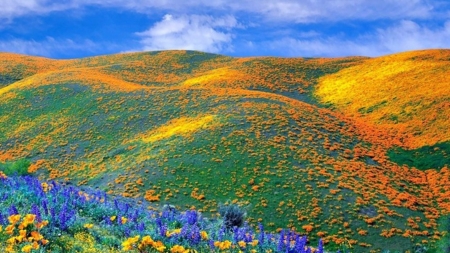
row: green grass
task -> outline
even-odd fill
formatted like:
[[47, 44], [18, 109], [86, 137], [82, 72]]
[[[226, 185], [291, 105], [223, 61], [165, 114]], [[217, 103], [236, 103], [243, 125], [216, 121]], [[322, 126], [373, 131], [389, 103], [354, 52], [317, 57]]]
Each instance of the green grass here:
[[29, 175], [28, 168], [30, 167], [31, 163], [28, 159], [23, 158], [16, 161], [10, 162], [0, 163], [0, 171], [1, 171], [8, 176], [14, 176], [12, 175], [21, 176]]
[[438, 143], [432, 146], [425, 146], [417, 149], [411, 150], [407, 150], [400, 148], [394, 148], [388, 151], [388, 155], [391, 160], [401, 165], [407, 165], [421, 170], [434, 169], [440, 169], [446, 166], [450, 166], [450, 142], [441, 142], [443, 143]]

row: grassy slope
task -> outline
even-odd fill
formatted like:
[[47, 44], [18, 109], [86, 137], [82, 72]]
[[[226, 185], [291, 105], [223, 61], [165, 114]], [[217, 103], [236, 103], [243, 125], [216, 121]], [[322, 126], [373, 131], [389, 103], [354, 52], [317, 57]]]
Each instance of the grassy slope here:
[[319, 97], [322, 102], [331, 104], [346, 114], [364, 119], [381, 128], [385, 128], [405, 135], [404, 146], [412, 148], [416, 148], [450, 140], [450, 114], [450, 50], [431, 50], [427, 51], [409, 52], [371, 59], [362, 64], [344, 70], [332, 75], [322, 78], [315, 94]]
[[[363, 58], [327, 59], [232, 58], [196, 52], [169, 51], [108, 56], [66, 61], [55, 61], [11, 55], [0, 65], [5, 77], [15, 72], [5, 67], [9, 61], [22, 62], [31, 70], [16, 79], [27, 78], [5, 86], [0, 92], [4, 98], [0, 103], [0, 128], [7, 130], [0, 132], [0, 160], [14, 160], [26, 156], [36, 164], [37, 172], [41, 177], [65, 180], [78, 184], [95, 186], [115, 194], [139, 198], [160, 197], [155, 205], [170, 203], [183, 208], [193, 206], [213, 215], [219, 202], [234, 201], [249, 206], [250, 219], [262, 221], [272, 229], [289, 226], [305, 234], [303, 225], [314, 225], [309, 238], [316, 239], [318, 231], [332, 245], [351, 242], [358, 252], [365, 247], [404, 250], [425, 239], [429, 240], [437, 230], [436, 220], [444, 210], [448, 211], [449, 169], [424, 172], [399, 166], [389, 161], [385, 152], [394, 138], [389, 131], [304, 102], [315, 103], [310, 95], [318, 78], [345, 68], [351, 69], [371, 61]], [[416, 221], [408, 221], [406, 217], [415, 217]]]

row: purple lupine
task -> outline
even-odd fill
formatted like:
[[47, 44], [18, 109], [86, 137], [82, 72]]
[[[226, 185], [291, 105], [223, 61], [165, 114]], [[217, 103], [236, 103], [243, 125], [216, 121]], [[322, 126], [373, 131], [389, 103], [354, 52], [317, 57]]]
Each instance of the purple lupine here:
[[162, 222], [161, 218], [157, 218], [156, 221], [157, 226], [157, 230], [161, 236], [165, 236], [167, 231], [167, 226], [165, 226]]
[[53, 221], [56, 221], [56, 211], [54, 207], [51, 207], [50, 210], [50, 214]]
[[121, 223], [122, 217], [119, 213], [117, 216], [117, 224], [119, 225], [123, 224]]
[[188, 224], [184, 224], [182, 227], [179, 235], [181, 235], [179, 236], [183, 238], [187, 238], [189, 237], [189, 233], [190, 229]]
[[7, 224], [6, 220], [2, 213], [0, 211], [0, 224], [3, 225]]
[[200, 243], [201, 239], [200, 231], [198, 227], [195, 225], [194, 225], [191, 231], [192, 231], [190, 238], [190, 241], [195, 245], [199, 243]]
[[291, 246], [290, 248], [291, 244], [290, 246], [291, 234], [293, 232], [289, 231], [288, 230], [286, 237], [286, 241], [285, 246], [286, 244], [286, 248], [285, 252], [288, 253], [292, 252], [290, 250]]
[[63, 209], [60, 211], [59, 218], [58, 216], [59, 220], [60, 229], [64, 231], [65, 229], [66, 231], [67, 226], [67, 222], [69, 217], [67, 217], [67, 214], [65, 209]]
[[131, 231], [129, 227], [126, 227], [124, 231], [125, 238], [126, 237], [130, 237], [131, 233]]
[[210, 249], [213, 250], [215, 249], [214, 242], [214, 240], [210, 239], [208, 242]]
[[111, 217], [105, 216], [103, 218], [106, 224], [106, 225], [111, 226], [112, 224], [112, 222], [110, 218]]
[[198, 213], [194, 210], [190, 211], [188, 211], [185, 213], [187, 220], [188, 224], [192, 225], [196, 223], [197, 223], [198, 219]]
[[269, 244], [272, 240], [273, 236], [273, 234], [269, 233], [267, 234], [266, 235], [266, 239], [268, 243], [269, 241]]
[[244, 242], [249, 243], [253, 241], [253, 237], [251, 231], [250, 231], [244, 234]]
[[234, 243], [238, 243], [240, 239], [239, 234], [239, 228], [235, 226], [233, 229], [233, 237]]
[[167, 227], [164, 223], [159, 229], [160, 235], [162, 236], [166, 236], [167, 231]]
[[307, 237], [306, 236], [300, 237], [302, 236], [298, 236], [296, 239], [294, 248], [296, 251], [297, 252], [304, 252], [307, 241]]
[[31, 213], [37, 216], [36, 217], [36, 218], [38, 222], [42, 222], [42, 219], [41, 214], [39, 208], [36, 204], [33, 204], [31, 208]]
[[45, 199], [41, 201], [41, 205], [43, 209], [45, 215], [48, 216], [49, 212], [47, 204], [47, 199], [46, 201]]
[[9, 209], [9, 211], [8, 209], [9, 213], [10, 217], [12, 215], [16, 215], [20, 213], [18, 211], [14, 204], [12, 204]]
[[141, 233], [143, 233], [145, 230], [145, 225], [142, 221], [141, 224], [140, 222], [138, 226], [137, 224], [137, 230]]
[[8, 200], [8, 193], [4, 193], [2, 196], [1, 200], [2, 202], [6, 201], [7, 198]]
[[323, 247], [323, 243], [322, 239], [319, 239], [319, 242], [318, 249], [317, 253], [323, 253], [324, 249]]
[[114, 205], [117, 210], [120, 210], [119, 205], [119, 203], [117, 199], [114, 199]]
[[223, 237], [225, 233], [226, 228], [224, 227], [226, 226], [222, 226], [218, 232], [218, 240], [221, 241], [223, 240]]
[[283, 252], [284, 246], [284, 230], [281, 230], [279, 237], [278, 243], [277, 246], [277, 251], [281, 252], [282, 250]]
[[123, 210], [122, 210], [125, 216], [128, 212], [130, 207], [131, 206], [127, 203], [125, 203]]
[[260, 244], [261, 246], [264, 242], [265, 238], [264, 228], [262, 224], [260, 223], [258, 224], [259, 230], [258, 240]]

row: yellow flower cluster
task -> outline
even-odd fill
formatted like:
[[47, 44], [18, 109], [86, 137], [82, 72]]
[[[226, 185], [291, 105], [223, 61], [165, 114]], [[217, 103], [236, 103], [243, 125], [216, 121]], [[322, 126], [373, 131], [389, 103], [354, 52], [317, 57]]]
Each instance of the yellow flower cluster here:
[[200, 235], [203, 240], [208, 240], [209, 236], [208, 238], [208, 233], [206, 231], [202, 231], [201, 230]]
[[182, 246], [178, 245], [174, 245], [171, 249], [171, 253], [190, 253], [189, 249], [186, 249]]
[[[7, 245], [6, 252], [17, 252], [16, 248], [21, 248], [21, 252], [31, 252], [31, 250], [38, 250], [42, 245], [46, 245], [48, 242], [39, 232], [40, 229], [48, 225], [48, 221], [36, 222], [36, 216], [33, 214], [29, 214], [25, 215], [22, 220], [22, 216], [18, 214], [16, 215], [12, 215], [8, 217], [9, 225], [5, 228], [4, 233], [10, 236], [10, 238], [6, 240]], [[2, 232], [2, 227], [0, 227], [0, 232]]]
[[154, 241], [150, 236], [146, 236], [142, 237], [142, 239], [139, 244], [139, 242], [140, 236], [134, 236], [136, 237], [131, 237], [122, 243], [122, 249], [125, 251], [136, 249], [136, 248], [141, 252], [148, 248], [149, 249], [155, 249], [159, 252], [164, 252], [166, 248], [164, 244], [160, 241]]
[[220, 249], [221, 250], [225, 250], [230, 249], [231, 245], [232, 245], [231, 241], [227, 240], [226, 240], [222, 242], [218, 241], [216, 241], [214, 242], [214, 246]]
[[47, 184], [49, 183], [44, 182], [40, 184], [42, 185], [41, 186], [44, 192], [47, 192], [52, 188], [51, 185]]
[[84, 225], [84, 228], [89, 229], [93, 228], [94, 225], [89, 223], [88, 223]]
[[[247, 244], [245, 241], [239, 241], [238, 244], [239, 247], [243, 249], [244, 248], [246, 248]], [[257, 240], [253, 240], [253, 241], [248, 243], [248, 245], [250, 245], [254, 247], [258, 245], [259, 241]]]
[[167, 231], [166, 233], [166, 237], [170, 237], [174, 235], [182, 233], [181, 232], [181, 228], [177, 229], [175, 229], [171, 231]]

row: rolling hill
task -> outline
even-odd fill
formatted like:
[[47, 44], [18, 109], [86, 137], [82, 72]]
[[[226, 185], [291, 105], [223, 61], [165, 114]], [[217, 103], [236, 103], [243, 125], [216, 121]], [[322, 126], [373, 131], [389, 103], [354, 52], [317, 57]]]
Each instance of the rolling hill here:
[[70, 60], [56, 60], [5, 53], [0, 54], [0, 162], [13, 162], [25, 157], [33, 163], [28, 170], [43, 180], [51, 179], [70, 184], [94, 187], [115, 195], [134, 198], [155, 209], [169, 203], [181, 209], [194, 208], [214, 217], [219, 203], [232, 202], [247, 207], [250, 223], [262, 222], [270, 230], [288, 227], [308, 236], [314, 242], [320, 237], [331, 250], [350, 245], [355, 252], [378, 251], [385, 249], [403, 251], [438, 242], [444, 235], [438, 221], [450, 213], [449, 129], [450, 72], [450, 50], [427, 50], [373, 58], [356, 57], [328, 59], [258, 57], [254, 58], [235, 58], [192, 51], [165, 51], [112, 55]]

